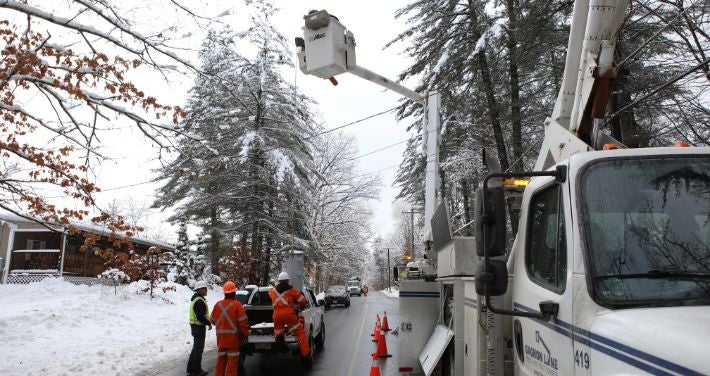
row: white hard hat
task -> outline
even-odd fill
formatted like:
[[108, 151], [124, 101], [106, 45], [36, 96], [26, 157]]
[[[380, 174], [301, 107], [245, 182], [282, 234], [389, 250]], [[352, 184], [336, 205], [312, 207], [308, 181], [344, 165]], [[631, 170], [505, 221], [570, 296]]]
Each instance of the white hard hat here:
[[208, 287], [206, 282], [202, 280], [198, 281], [197, 281], [194, 286], [194, 290], [198, 290], [202, 288], [206, 288]]
[[278, 276], [278, 280], [281, 281], [290, 280], [290, 277], [288, 273], [286, 272], [281, 272]]

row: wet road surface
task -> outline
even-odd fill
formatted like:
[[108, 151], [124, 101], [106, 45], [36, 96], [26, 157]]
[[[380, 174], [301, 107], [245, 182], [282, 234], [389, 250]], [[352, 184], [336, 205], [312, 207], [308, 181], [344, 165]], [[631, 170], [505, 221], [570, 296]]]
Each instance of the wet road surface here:
[[[287, 354], [272, 355], [256, 354], [246, 357], [245, 376], [259, 376], [276, 375], [280, 376], [297, 375], [322, 376], [368, 376], [372, 362], [371, 355], [377, 348], [371, 337], [377, 313], [382, 316], [383, 311], [387, 311], [390, 328], [394, 329], [399, 323], [398, 299], [390, 298], [379, 292], [372, 292], [366, 297], [351, 297], [351, 306], [347, 308], [336, 306], [326, 311], [325, 318], [326, 333], [325, 348], [320, 351], [316, 350], [314, 363], [311, 369], [303, 367], [298, 356]], [[398, 337], [387, 333], [387, 347], [392, 357], [378, 360], [381, 375], [398, 375], [397, 359]], [[185, 376], [186, 353], [184, 358], [148, 374], [166, 376]], [[206, 350], [203, 356], [202, 367], [213, 375], [216, 358], [216, 349]]]

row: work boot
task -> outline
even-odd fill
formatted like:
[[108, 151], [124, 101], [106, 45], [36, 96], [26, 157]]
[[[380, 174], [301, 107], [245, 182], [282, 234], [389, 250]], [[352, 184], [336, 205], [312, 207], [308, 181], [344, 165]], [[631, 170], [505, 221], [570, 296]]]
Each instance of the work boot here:
[[301, 357], [302, 363], [305, 367], [311, 367], [313, 363], [312, 357], [310, 353], [305, 356], [303, 356]]

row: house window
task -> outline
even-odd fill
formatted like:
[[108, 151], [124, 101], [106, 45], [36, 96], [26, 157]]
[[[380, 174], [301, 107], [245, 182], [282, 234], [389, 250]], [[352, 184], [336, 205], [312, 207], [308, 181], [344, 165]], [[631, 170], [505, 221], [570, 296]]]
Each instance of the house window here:
[[564, 211], [562, 203], [559, 185], [554, 185], [535, 194], [530, 205], [527, 246], [527, 250], [525, 258], [527, 272], [533, 282], [557, 293], [561, 293], [565, 290], [567, 268]]
[[28, 239], [27, 242], [27, 250], [39, 250], [46, 249], [46, 241], [42, 241], [38, 240]]

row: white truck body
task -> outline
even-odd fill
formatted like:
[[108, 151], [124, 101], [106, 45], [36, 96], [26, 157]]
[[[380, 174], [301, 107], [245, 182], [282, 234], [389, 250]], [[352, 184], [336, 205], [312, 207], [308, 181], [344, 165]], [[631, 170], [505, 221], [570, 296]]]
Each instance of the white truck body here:
[[[403, 280], [400, 287], [401, 342], [409, 346], [400, 346], [400, 375], [525, 375], [595, 375], [632, 374], [695, 375], [710, 374], [710, 363], [704, 359], [710, 348], [710, 176], [710, 148], [661, 148], [597, 151], [607, 144], [623, 149], [623, 145], [598, 131], [617, 71], [613, 60], [617, 30], [622, 29], [627, 0], [579, 0], [575, 2], [562, 86], [552, 116], [545, 123], [545, 137], [535, 168], [537, 175], [557, 175], [533, 178], [522, 196], [519, 229], [509, 257], [498, 255], [477, 257], [477, 249], [455, 239], [437, 249], [439, 279], [435, 282]], [[420, 95], [355, 65], [353, 33], [339, 26], [325, 29], [330, 16], [324, 11], [306, 17], [305, 42], [298, 54], [301, 71], [324, 78], [347, 71], [396, 91], [428, 106], [424, 131], [430, 135], [438, 135], [438, 94]], [[431, 225], [436, 199], [438, 160], [428, 157], [425, 196], [425, 241], [433, 241]], [[677, 167], [652, 177], [642, 192], [628, 176], [639, 176], [649, 167], [673, 165]], [[426, 155], [438, 156], [438, 138], [433, 136], [426, 139]], [[616, 175], [584, 181], [588, 173], [616, 169]], [[314, 43], [320, 33], [337, 31], [338, 38], [324, 38], [331, 43]], [[424, 310], [425, 303], [412, 300], [427, 296], [437, 311]], [[490, 227], [490, 210], [476, 225]], [[509, 282], [502, 292], [498, 291], [501, 281]], [[474, 276], [470, 269], [486, 266]], [[417, 350], [419, 364], [412, 364]]]

